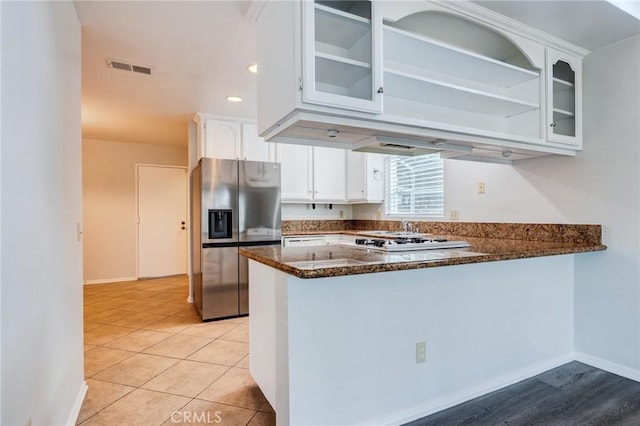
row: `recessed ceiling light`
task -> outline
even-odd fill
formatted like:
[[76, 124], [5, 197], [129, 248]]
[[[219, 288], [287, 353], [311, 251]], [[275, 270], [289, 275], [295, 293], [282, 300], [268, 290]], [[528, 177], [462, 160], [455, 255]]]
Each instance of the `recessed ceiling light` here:
[[247, 66], [247, 68], [248, 70], [253, 73], [257, 73], [258, 71], [258, 65], [256, 64], [251, 64]]
[[242, 98], [237, 96], [227, 96], [226, 99], [227, 101], [232, 102], [241, 102], [242, 100]]

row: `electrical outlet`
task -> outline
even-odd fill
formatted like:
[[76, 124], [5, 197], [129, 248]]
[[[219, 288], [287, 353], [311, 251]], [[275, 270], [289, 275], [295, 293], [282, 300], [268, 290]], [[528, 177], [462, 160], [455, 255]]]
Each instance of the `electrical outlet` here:
[[32, 426], [32, 420], [30, 416], [25, 423], [25, 426]]
[[479, 182], [477, 186], [477, 193], [480, 194], [484, 194], [485, 192], [485, 183], [483, 182]]
[[416, 345], [416, 363], [424, 363], [426, 360], [426, 342], [418, 342]]
[[379, 220], [380, 219], [382, 218], [382, 213], [379, 209], [377, 212], [376, 210], [375, 218]]
[[339, 210], [339, 216], [340, 218], [344, 218], [344, 210]]
[[458, 220], [459, 218], [459, 213], [458, 209], [450, 209], [450, 220]]

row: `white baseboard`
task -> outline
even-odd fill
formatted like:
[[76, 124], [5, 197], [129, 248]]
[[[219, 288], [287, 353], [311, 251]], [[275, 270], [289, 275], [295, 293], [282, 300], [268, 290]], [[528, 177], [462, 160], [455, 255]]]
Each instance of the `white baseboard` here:
[[103, 279], [91, 280], [84, 280], [83, 284], [87, 285], [98, 284], [113, 283], [118, 282], [133, 281], [137, 281], [139, 277], [120, 277], [116, 278]]
[[82, 383], [75, 400], [74, 404], [67, 420], [66, 425], [71, 426], [76, 425], [77, 421], [84, 399], [87, 393], [88, 387], [86, 381], [82, 381]]
[[422, 405], [414, 407], [404, 413], [396, 413], [393, 417], [388, 417], [381, 419], [371, 419], [365, 424], [386, 424], [401, 425], [451, 407], [524, 380], [548, 370], [570, 362], [574, 360], [574, 353], [570, 353], [560, 356], [527, 366], [490, 380], [462, 390], [458, 392], [454, 392]]
[[580, 352], [575, 352], [575, 360], [606, 371], [632, 380], [640, 382], [640, 370], [636, 370], [628, 367], [593, 356]]

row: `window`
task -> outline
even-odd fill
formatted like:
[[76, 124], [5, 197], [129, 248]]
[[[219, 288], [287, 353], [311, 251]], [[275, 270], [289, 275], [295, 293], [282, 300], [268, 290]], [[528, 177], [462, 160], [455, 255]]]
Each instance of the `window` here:
[[387, 215], [442, 216], [444, 212], [443, 195], [443, 162], [438, 153], [412, 157], [402, 156], [392, 156], [388, 157], [386, 165], [387, 176], [385, 188], [385, 207]]

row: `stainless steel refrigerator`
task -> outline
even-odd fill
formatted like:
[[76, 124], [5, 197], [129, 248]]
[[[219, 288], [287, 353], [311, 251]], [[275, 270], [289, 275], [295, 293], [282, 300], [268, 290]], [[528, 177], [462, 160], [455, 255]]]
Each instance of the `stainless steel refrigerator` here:
[[249, 314], [248, 297], [248, 260], [239, 254], [239, 246], [281, 245], [280, 163], [202, 158], [192, 173], [191, 209], [192, 217], [192, 264], [195, 306], [203, 320], [219, 319]]

